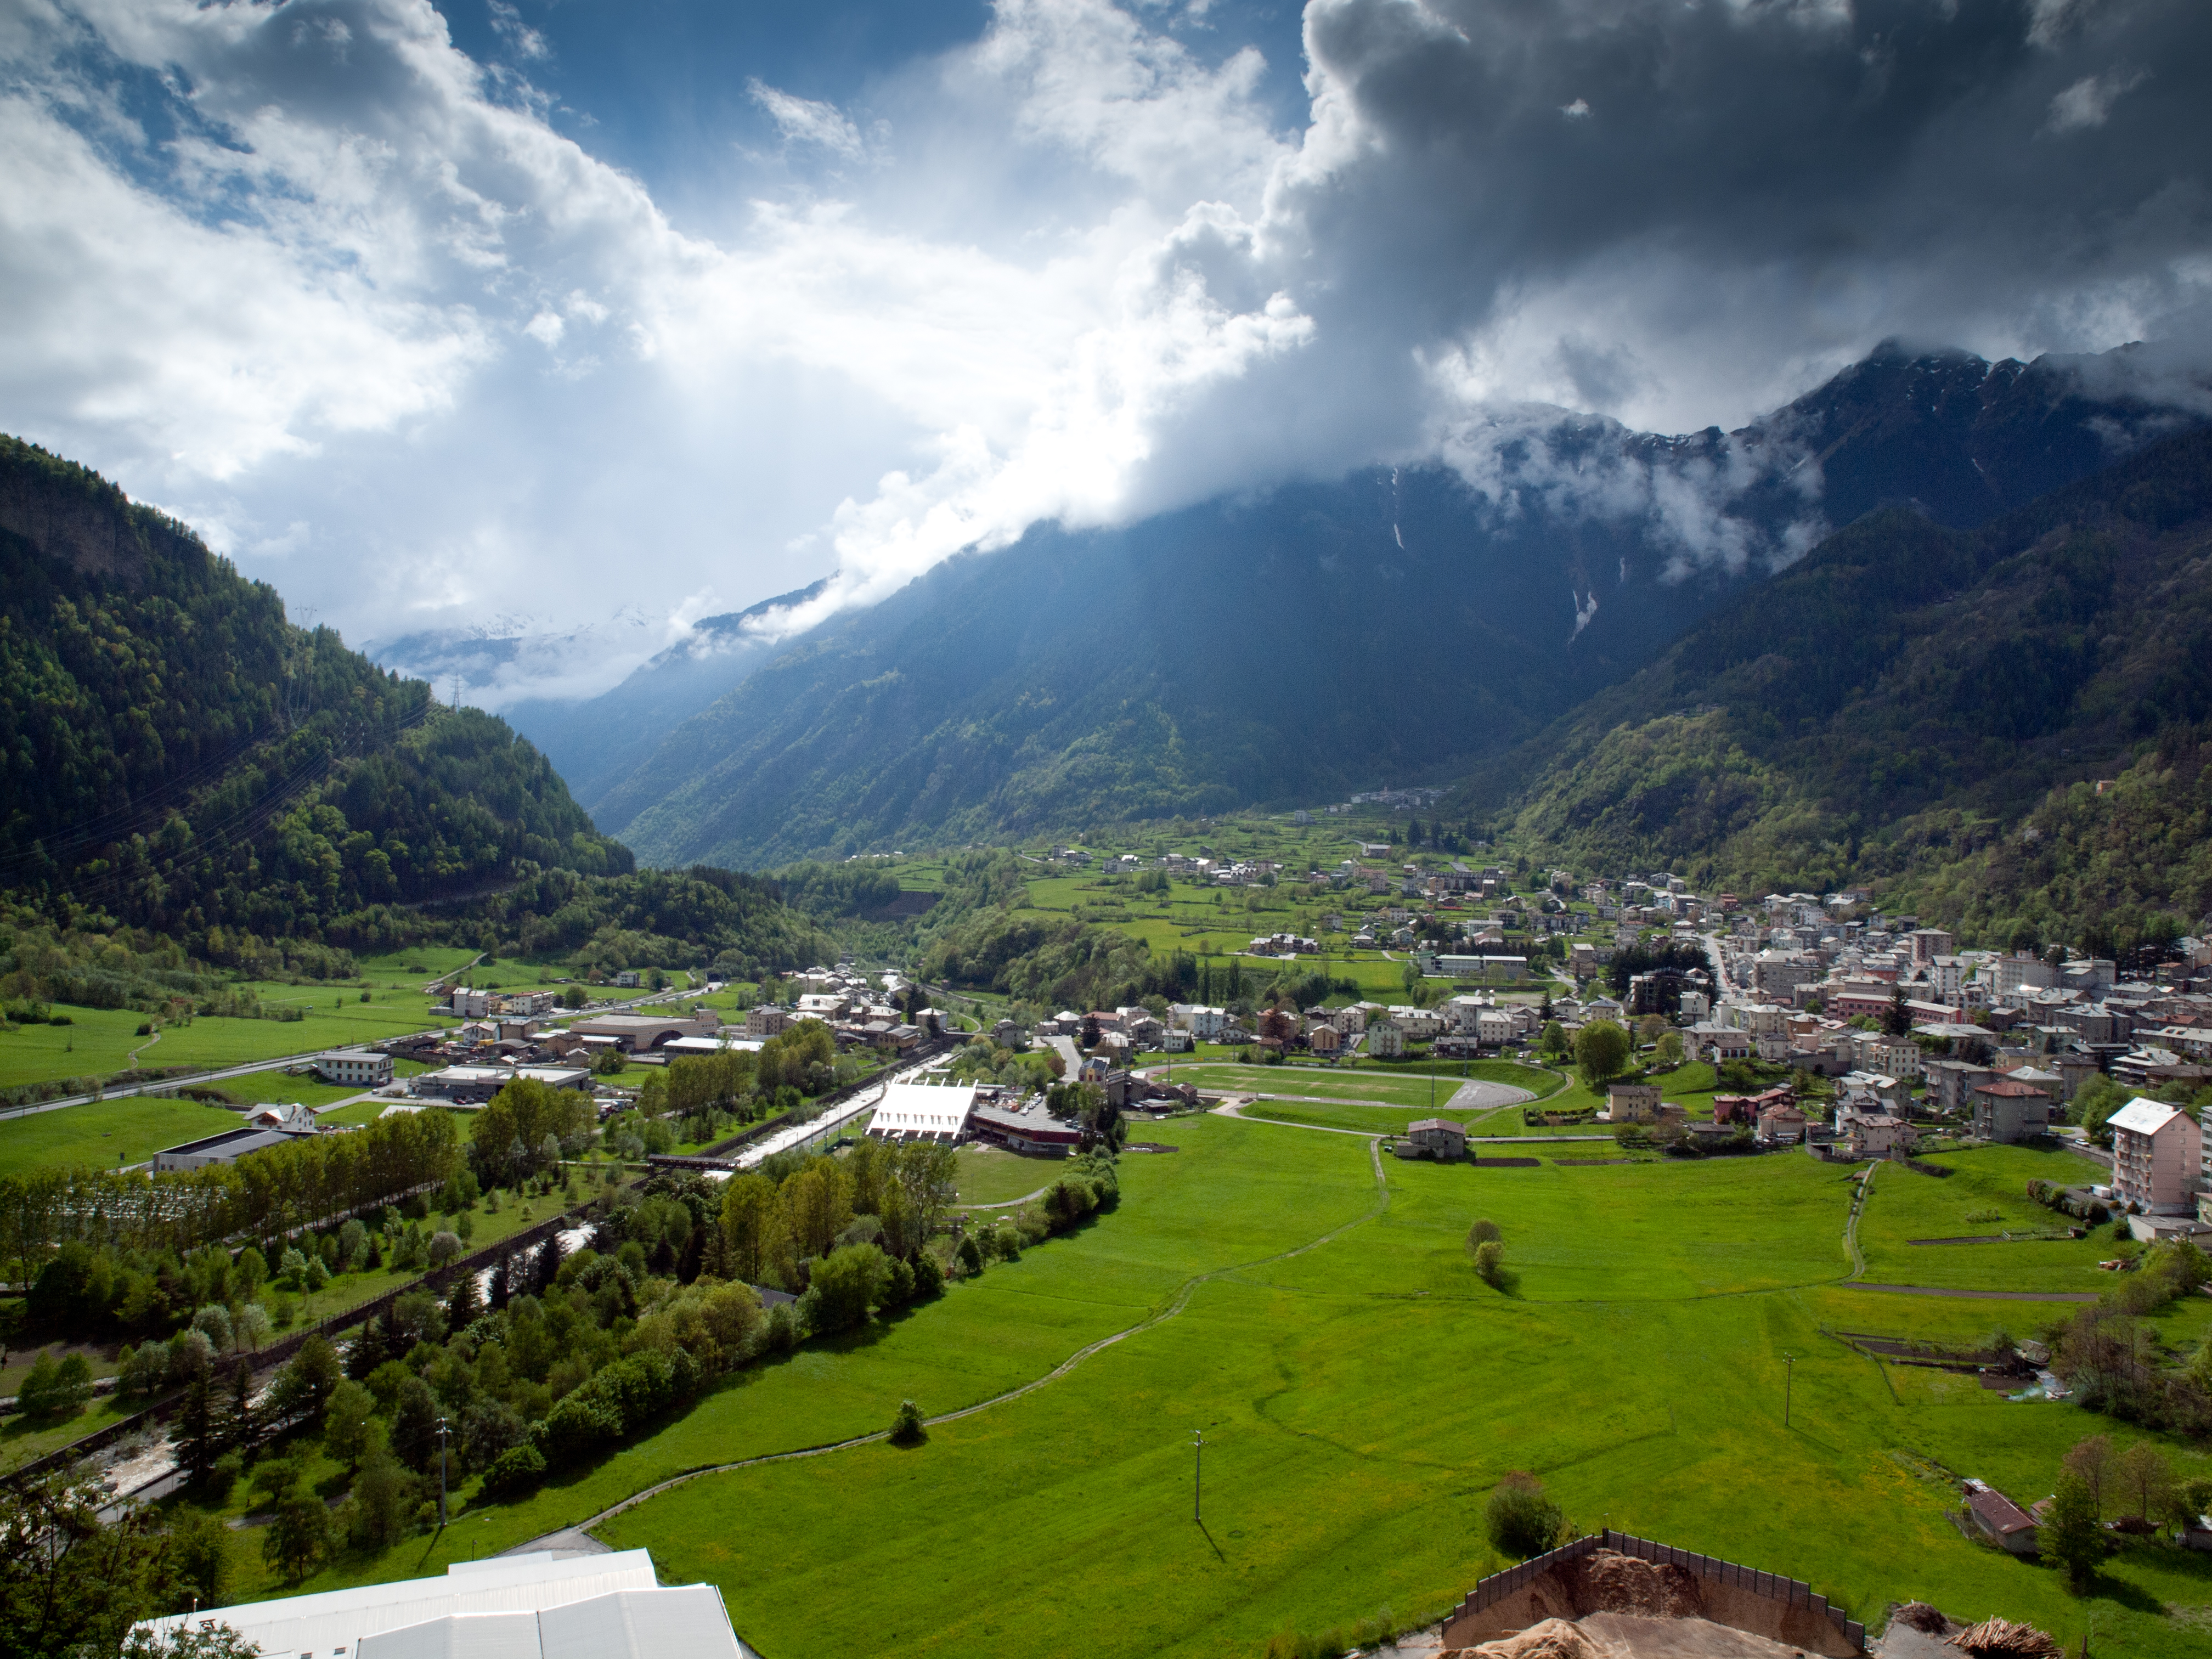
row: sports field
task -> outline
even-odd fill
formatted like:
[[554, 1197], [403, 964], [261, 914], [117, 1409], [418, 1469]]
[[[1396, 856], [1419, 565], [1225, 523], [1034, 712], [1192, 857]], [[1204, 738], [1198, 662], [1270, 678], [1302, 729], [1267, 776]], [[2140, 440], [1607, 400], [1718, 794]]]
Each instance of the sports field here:
[[[848, 1653], [1249, 1656], [1285, 1627], [1312, 1633], [1389, 1609], [1401, 1624], [1438, 1613], [1497, 1561], [1480, 1540], [1480, 1505], [1506, 1469], [1538, 1473], [1579, 1527], [1610, 1524], [1808, 1579], [1863, 1617], [1916, 1595], [1962, 1614], [2027, 1618], [2074, 1644], [2094, 1613], [2100, 1651], [2212, 1656], [2212, 1561], [2139, 1545], [2115, 1558], [2088, 1604], [2068, 1596], [2053, 1571], [1969, 1545], [1944, 1516], [1969, 1473], [2030, 1500], [2050, 1490], [2061, 1452], [2087, 1433], [2136, 1434], [2070, 1405], [2023, 1405], [1872, 1360], [1836, 1339], [1844, 1331], [1968, 1341], [2000, 1323], [2024, 1331], [2067, 1309], [1855, 1290], [1843, 1241], [1851, 1174], [1798, 1157], [1498, 1170], [1376, 1161], [1363, 1138], [1205, 1115], [1161, 1127], [1176, 1152], [1125, 1156], [1120, 1208], [889, 1322], [743, 1374], [655, 1436], [520, 1505], [467, 1510], [436, 1540], [414, 1540], [374, 1564], [377, 1577], [405, 1577], [528, 1540], [689, 1468], [828, 1443], [884, 1425], [903, 1397], [935, 1414], [995, 1400], [1110, 1335], [1127, 1334], [1042, 1386], [937, 1427], [916, 1450], [872, 1444], [701, 1477], [600, 1526], [616, 1547], [649, 1546], [665, 1579], [718, 1583], [742, 1635], [779, 1659]], [[1473, 1278], [1462, 1240], [1478, 1217], [1503, 1226], [1512, 1277], [1504, 1295]], [[2212, 1304], [2161, 1313], [2161, 1339], [2185, 1349], [2203, 1337]], [[1192, 1431], [1207, 1438], [1205, 1526], [1190, 1520]], [[1909, 1180], [1956, 1188], [1893, 1167], [1879, 1176], [1867, 1225]], [[2045, 1289], [2028, 1252], [2008, 1288]], [[1782, 1423], [1785, 1354], [1796, 1356], [1790, 1423]], [[2170, 1445], [2185, 1475], [2207, 1473], [2204, 1457]]]

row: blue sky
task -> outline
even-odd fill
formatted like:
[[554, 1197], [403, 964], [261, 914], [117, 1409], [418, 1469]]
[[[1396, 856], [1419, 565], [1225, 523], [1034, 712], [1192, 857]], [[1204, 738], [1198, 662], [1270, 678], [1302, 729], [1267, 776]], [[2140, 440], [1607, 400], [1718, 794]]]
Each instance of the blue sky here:
[[[824, 597], [779, 629], [875, 600], [951, 552], [1003, 544], [1040, 520], [1098, 525], [1375, 463], [1449, 465], [1478, 483], [1542, 410], [1572, 407], [1646, 429], [1736, 427], [1891, 337], [2022, 356], [2154, 342], [2131, 368], [2164, 396], [2201, 399], [2212, 294], [2212, 14], [2196, 0], [1318, 0], [1303, 8], [1188, 0], [793, 6], [472, 0], [14, 0], [0, 26], [0, 425], [88, 463], [197, 526], [252, 574], [357, 641], [459, 629], [566, 639], [476, 698], [595, 691], [708, 616], [830, 577]], [[1740, 555], [1689, 479], [1573, 483], [1589, 513], [1678, 514], [1686, 563]]]

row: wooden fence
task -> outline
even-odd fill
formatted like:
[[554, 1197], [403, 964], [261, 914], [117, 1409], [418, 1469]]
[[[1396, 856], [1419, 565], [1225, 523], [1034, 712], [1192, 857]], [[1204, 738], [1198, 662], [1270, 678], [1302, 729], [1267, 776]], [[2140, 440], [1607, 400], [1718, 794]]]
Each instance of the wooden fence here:
[[1528, 1586], [1553, 1568], [1607, 1549], [1656, 1564], [1680, 1566], [1701, 1579], [1710, 1579], [1826, 1617], [1856, 1650], [1864, 1651], [1864, 1624], [1850, 1620], [1803, 1582], [1608, 1529], [1596, 1534], [1586, 1534], [1555, 1550], [1481, 1580], [1444, 1621], [1484, 1610]]

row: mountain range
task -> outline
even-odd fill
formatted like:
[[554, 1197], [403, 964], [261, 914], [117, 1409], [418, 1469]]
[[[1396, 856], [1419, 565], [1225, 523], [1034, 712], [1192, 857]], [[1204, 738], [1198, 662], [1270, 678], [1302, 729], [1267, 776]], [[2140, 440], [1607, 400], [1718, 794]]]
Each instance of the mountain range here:
[[1452, 439], [1442, 462], [1288, 486], [1105, 530], [1037, 526], [1011, 548], [949, 560], [886, 601], [769, 647], [737, 618], [718, 619], [712, 649], [676, 648], [592, 702], [513, 711], [565, 768], [599, 823], [649, 863], [769, 866], [798, 857], [973, 840], [1090, 823], [1324, 801], [1380, 784], [1446, 783], [1491, 768], [1590, 698], [1636, 674], [1691, 629], [1871, 511], [1900, 506], [1930, 525], [1969, 532], [2194, 421], [2191, 413], [2128, 392], [2130, 355], [2001, 362], [1890, 344], [1796, 402], [1739, 430], [1663, 437], [1554, 410], [1514, 410]]
[[2152, 444], [2121, 462], [1966, 532], [1899, 507], [1872, 513], [1692, 628], [1655, 661], [1531, 739], [1446, 805], [1513, 830], [1516, 844], [1589, 867], [1674, 871], [1704, 886], [1760, 892], [1880, 878], [1886, 902], [1937, 913], [1978, 937], [2081, 938], [2087, 929], [2120, 949], [2212, 910], [2212, 862], [2203, 849], [2208, 784], [2202, 750], [2212, 721], [2212, 431], [2200, 429]]
[[618, 966], [670, 966], [726, 957], [732, 971], [799, 965], [828, 945], [812, 922], [784, 907], [771, 885], [723, 871], [636, 873], [629, 849], [599, 833], [544, 757], [493, 715], [436, 702], [428, 684], [382, 670], [326, 629], [294, 626], [271, 586], [244, 579], [185, 526], [137, 503], [99, 475], [17, 439], [0, 437], [0, 917], [36, 927], [104, 930], [120, 923], [179, 941], [193, 957], [226, 965], [264, 958], [266, 943], [379, 949], [441, 935], [482, 948], [600, 954]]

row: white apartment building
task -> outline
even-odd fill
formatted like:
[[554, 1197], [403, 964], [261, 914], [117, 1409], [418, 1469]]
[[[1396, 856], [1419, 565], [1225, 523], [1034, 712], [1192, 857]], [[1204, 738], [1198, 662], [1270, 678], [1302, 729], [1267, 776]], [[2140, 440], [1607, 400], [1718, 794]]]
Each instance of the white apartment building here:
[[2195, 1121], [2177, 1108], [2138, 1097], [2107, 1121], [2114, 1138], [2113, 1186], [2116, 1197], [2124, 1205], [2149, 1215], [2186, 1215], [2193, 1212], [2203, 1172], [2201, 1129]]

